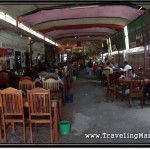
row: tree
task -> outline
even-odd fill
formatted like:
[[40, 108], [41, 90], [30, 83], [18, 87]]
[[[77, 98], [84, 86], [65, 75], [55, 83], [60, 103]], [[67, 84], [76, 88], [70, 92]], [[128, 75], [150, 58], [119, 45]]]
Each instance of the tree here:
[[83, 53], [76, 53], [78, 52], [74, 53], [73, 52], [73, 56], [71, 60], [73, 62], [75, 62], [81, 59], [84, 60], [87, 58], [87, 57], [88, 56]]

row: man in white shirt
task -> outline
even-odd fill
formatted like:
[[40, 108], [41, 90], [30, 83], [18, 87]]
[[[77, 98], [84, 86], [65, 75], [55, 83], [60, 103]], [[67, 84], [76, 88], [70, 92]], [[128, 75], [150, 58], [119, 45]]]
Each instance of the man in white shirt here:
[[133, 68], [127, 63], [129, 62], [125, 61], [124, 62], [124, 69], [122, 68], [119, 69], [122, 71], [126, 71], [126, 76], [128, 77], [132, 76], [132, 72], [131, 71], [129, 75], [128, 69], [129, 70]]

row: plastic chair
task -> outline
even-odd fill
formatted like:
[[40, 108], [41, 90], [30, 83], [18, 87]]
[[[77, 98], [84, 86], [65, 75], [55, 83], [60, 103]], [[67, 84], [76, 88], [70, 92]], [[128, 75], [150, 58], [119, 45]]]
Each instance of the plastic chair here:
[[53, 124], [52, 117], [52, 110], [50, 98], [50, 90], [46, 90], [42, 88], [35, 88], [31, 90], [27, 90], [27, 96], [29, 107], [28, 105], [29, 113], [30, 130], [30, 140], [32, 144], [33, 142], [32, 124], [35, 123], [35, 124], [39, 123], [41, 124], [46, 123], [50, 124], [50, 140], [51, 144], [53, 142], [52, 125]]

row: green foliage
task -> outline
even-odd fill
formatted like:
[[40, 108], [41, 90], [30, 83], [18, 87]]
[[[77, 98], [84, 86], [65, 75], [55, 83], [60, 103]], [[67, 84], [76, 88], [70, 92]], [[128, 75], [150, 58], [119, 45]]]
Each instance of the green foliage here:
[[78, 61], [80, 59], [85, 60], [87, 57], [88, 56], [83, 53], [74, 53], [72, 58], [71, 61], [74, 62]]

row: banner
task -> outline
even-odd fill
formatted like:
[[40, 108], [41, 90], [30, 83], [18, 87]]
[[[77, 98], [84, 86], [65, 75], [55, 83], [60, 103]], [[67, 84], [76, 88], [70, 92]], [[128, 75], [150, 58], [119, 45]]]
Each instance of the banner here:
[[8, 56], [8, 50], [4, 48], [0, 48], [0, 55], [1, 57]]

